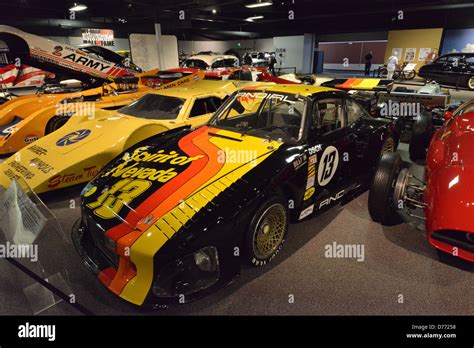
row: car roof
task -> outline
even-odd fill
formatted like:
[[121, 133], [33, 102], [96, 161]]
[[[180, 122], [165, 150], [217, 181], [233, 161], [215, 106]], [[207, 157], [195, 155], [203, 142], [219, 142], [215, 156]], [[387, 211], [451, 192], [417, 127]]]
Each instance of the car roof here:
[[205, 62], [209, 65], [210, 65], [217, 60], [222, 59], [238, 59], [238, 58], [232, 55], [217, 55], [213, 54], [211, 55], [195, 55], [188, 58], [189, 59], [196, 59], [201, 60]]
[[462, 55], [474, 56], [474, 53], [470, 52], [449, 52], [451, 53], [444, 54], [439, 57], [441, 57], [445, 56]]
[[275, 92], [295, 94], [299, 94], [303, 96], [309, 96], [320, 93], [329, 92], [339, 92], [343, 95], [345, 93], [341, 91], [333, 88], [318, 86], [299, 84], [278, 84], [271, 86], [267, 87], [265, 86], [261, 86], [245, 88], [242, 90], [253, 90]]

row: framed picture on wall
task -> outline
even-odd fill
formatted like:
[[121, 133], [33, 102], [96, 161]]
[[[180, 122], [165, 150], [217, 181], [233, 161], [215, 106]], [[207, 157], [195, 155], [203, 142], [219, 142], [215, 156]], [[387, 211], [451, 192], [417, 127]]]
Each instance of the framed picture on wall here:
[[400, 62], [402, 54], [402, 48], [392, 48], [391, 56], [392, 54], [392, 56], [396, 56], [397, 57], [399, 62]]
[[419, 61], [425, 61], [430, 53], [431, 53], [432, 49], [430, 48], [420, 48], [418, 58]]
[[415, 61], [416, 52], [416, 48], [406, 48], [405, 53], [404, 61], [410, 62]]

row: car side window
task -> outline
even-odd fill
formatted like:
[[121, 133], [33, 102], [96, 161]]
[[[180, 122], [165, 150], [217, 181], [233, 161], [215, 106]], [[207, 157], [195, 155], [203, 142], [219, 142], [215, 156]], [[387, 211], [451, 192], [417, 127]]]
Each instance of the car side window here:
[[447, 57], [445, 56], [441, 57], [436, 60], [436, 63], [443, 64], [447, 61]]
[[347, 120], [349, 125], [353, 123], [359, 119], [359, 118], [365, 114], [365, 110], [356, 102], [349, 98], [347, 98], [346, 101], [346, 108]]
[[466, 63], [471, 64], [471, 65], [474, 64], [474, 56], [470, 56], [466, 58]]
[[318, 101], [315, 111], [313, 115], [313, 120], [316, 122], [317, 128], [321, 129], [323, 133], [327, 133], [343, 127], [345, 126], [343, 106], [342, 99], [325, 99]]
[[213, 113], [217, 110], [218, 106], [215, 103], [215, 99], [219, 100], [220, 103], [223, 103], [218, 98], [214, 97], [208, 97], [204, 98], [196, 99], [192, 108], [189, 118], [201, 116], [209, 113]]
[[220, 68], [224, 67], [224, 61], [225, 60], [222, 59], [218, 60], [212, 64], [212, 68], [214, 69], [216, 68]]

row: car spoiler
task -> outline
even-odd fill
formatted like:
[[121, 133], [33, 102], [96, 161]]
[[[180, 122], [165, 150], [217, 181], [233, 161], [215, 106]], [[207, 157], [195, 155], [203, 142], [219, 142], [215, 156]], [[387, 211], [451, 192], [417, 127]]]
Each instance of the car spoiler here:
[[393, 81], [388, 79], [366, 78], [350, 78], [348, 79], [336, 79], [322, 83], [321, 86], [328, 87], [345, 90], [354, 90], [377, 91], [389, 91], [393, 85]]
[[92, 79], [104, 81], [111, 81], [115, 78], [128, 75], [136, 75], [138, 71], [127, 67], [117, 62], [113, 62], [105, 59], [96, 53], [92, 54], [75, 47], [21, 31], [13, 27], [0, 25], [0, 40], [4, 41], [9, 49], [9, 58], [16, 63], [26, 64], [36, 68], [64, 75], [84, 81]]

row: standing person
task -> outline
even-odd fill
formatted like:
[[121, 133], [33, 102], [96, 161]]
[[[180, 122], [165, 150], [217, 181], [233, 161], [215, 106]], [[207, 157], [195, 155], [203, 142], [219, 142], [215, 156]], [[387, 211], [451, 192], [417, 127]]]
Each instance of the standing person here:
[[247, 65], [251, 66], [252, 64], [252, 60], [251, 56], [249, 52], [247, 52], [244, 57], [244, 64]]
[[387, 79], [393, 79], [393, 76], [398, 64], [398, 53], [399, 52], [395, 51], [392, 56], [389, 57], [387, 61]]
[[274, 67], [277, 62], [276, 58], [274, 53], [273, 53], [270, 58], [269, 65], [270, 72], [275, 76], [276, 76]]
[[370, 76], [370, 72], [372, 63], [373, 55], [372, 51], [370, 51], [366, 54], [365, 59], [365, 76]]
[[437, 59], [438, 55], [438, 51], [435, 47], [426, 57], [425, 62], [425, 64], [430, 64], [435, 60]]

